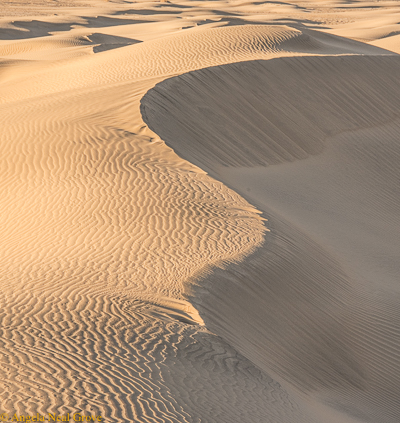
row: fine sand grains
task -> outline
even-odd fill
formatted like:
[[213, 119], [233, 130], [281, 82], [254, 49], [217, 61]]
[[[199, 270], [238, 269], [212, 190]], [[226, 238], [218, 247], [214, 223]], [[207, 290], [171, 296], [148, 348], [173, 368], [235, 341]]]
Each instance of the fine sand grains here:
[[393, 2], [367, 3], [277, 3], [230, 1], [153, 2], [9, 0], [0, 7], [0, 413], [23, 415], [80, 413], [101, 416], [108, 422], [294, 423], [398, 422], [399, 339], [397, 242], [399, 65], [395, 55], [399, 10]]
[[400, 209], [399, 201], [399, 91], [400, 59], [395, 55], [383, 57], [364, 56], [284, 58], [235, 64], [194, 72], [162, 82], [142, 98], [142, 110], [148, 125], [183, 157], [205, 169], [265, 211], [271, 231], [262, 247], [243, 262], [216, 271], [207, 278], [206, 285], [193, 300], [209, 328], [222, 336], [260, 368], [275, 372], [282, 378], [335, 409], [364, 421], [396, 421], [399, 415], [400, 334], [398, 330], [400, 315], [395, 304], [399, 298], [398, 276], [399, 272], [400, 236], [396, 222]]

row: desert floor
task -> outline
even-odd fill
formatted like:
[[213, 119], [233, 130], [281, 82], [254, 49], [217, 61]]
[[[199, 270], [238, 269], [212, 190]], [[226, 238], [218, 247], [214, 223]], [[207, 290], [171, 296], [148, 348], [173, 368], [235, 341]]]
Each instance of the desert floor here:
[[19, 421], [24, 417], [72, 419], [79, 415], [107, 422], [266, 423], [396, 423], [400, 422], [400, 1], [198, 1], [0, 0], [0, 420]]

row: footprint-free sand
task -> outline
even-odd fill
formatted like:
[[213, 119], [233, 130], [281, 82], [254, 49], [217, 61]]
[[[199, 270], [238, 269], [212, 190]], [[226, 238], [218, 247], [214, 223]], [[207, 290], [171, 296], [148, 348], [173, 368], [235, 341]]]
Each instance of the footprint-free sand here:
[[21, 422], [21, 416], [74, 418], [100, 416], [104, 422], [268, 423], [398, 423], [400, 419], [400, 166], [400, 3], [396, 1], [323, 2], [165, 1], [7, 1], [0, 3], [0, 419]]

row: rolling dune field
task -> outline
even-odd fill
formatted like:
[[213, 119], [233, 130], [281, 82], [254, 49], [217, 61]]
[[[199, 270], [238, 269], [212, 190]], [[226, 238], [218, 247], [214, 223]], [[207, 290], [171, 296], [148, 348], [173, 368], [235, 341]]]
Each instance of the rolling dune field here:
[[0, 421], [62, 421], [235, 423], [399, 423], [400, 419], [400, 245], [399, 241], [400, 191], [400, 3], [396, 1], [261, 2], [227, 1], [107, 1], [7, 0], [0, 2]]

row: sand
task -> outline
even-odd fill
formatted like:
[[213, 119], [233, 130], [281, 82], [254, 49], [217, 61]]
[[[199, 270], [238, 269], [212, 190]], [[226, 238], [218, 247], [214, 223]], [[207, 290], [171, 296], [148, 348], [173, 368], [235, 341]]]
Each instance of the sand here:
[[0, 218], [1, 289], [0, 294], [0, 418], [7, 420], [29, 416], [69, 415], [101, 416], [106, 422], [347, 423], [398, 423], [400, 416], [400, 297], [399, 276], [400, 148], [400, 42], [400, 3], [389, 1], [267, 3], [235, 1], [125, 2], [97, 1], [3, 1], [0, 10]]

